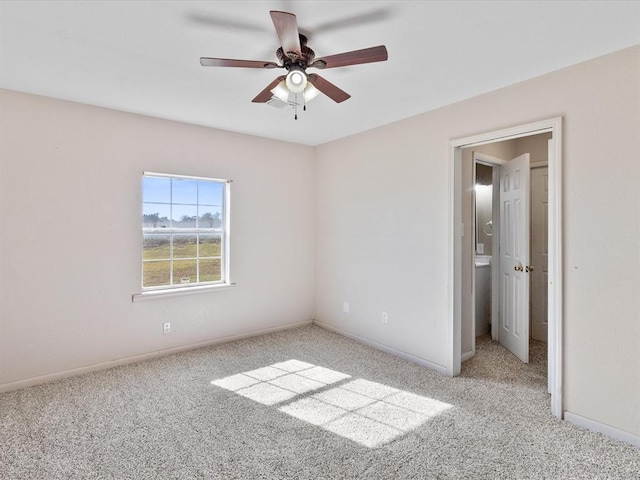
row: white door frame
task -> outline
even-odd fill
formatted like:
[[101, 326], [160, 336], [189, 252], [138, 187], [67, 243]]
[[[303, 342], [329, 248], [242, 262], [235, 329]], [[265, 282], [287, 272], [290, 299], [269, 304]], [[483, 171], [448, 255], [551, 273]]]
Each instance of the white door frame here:
[[448, 336], [447, 375], [452, 376], [459, 375], [461, 368], [461, 272], [462, 244], [461, 239], [464, 227], [462, 223], [462, 189], [461, 184], [462, 148], [471, 147], [544, 133], [552, 132], [553, 149], [549, 158], [549, 233], [548, 241], [549, 253], [548, 316], [549, 336], [548, 343], [549, 361], [548, 370], [551, 398], [551, 413], [561, 419], [563, 414], [562, 379], [563, 352], [562, 282], [562, 116], [550, 119], [462, 138], [449, 141], [449, 257], [448, 302], [449, 306], [448, 323]]

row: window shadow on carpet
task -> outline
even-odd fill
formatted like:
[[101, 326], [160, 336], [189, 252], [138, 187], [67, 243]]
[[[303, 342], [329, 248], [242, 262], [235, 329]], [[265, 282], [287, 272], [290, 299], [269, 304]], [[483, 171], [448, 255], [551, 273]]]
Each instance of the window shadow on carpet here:
[[359, 378], [355, 379], [347, 374], [297, 360], [293, 359], [215, 380], [210, 383], [267, 406], [272, 406], [284, 413], [370, 448], [379, 447], [415, 429], [433, 417], [451, 408], [450, 404], [401, 390], [382, 384]]

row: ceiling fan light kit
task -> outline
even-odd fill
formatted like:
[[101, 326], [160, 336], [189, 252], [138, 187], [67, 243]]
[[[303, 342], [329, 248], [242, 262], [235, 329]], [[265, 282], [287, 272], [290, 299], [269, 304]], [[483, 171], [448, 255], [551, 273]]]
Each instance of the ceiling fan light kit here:
[[201, 57], [200, 62], [202, 66], [257, 68], [269, 69], [276, 68], [285, 68], [288, 72], [286, 76], [279, 76], [257, 95], [251, 102], [258, 103], [273, 103], [274, 98], [293, 106], [296, 111], [295, 116], [297, 120], [297, 108], [300, 96], [306, 111], [306, 104], [322, 92], [338, 104], [347, 100], [350, 95], [317, 74], [308, 74], [305, 69], [310, 68], [324, 69], [383, 61], [389, 59], [385, 45], [333, 55], [315, 60], [315, 52], [307, 46], [307, 38], [298, 31], [297, 20], [294, 14], [278, 11], [271, 11], [270, 14], [281, 44], [275, 53], [281, 64], [267, 61], [244, 60]]
[[[282, 81], [271, 90], [274, 96], [286, 103], [288, 103], [292, 106], [297, 103], [296, 100], [296, 94], [288, 88], [285, 81]], [[304, 89], [302, 92], [302, 99], [306, 105], [321, 92], [310, 83], [307, 81]]]

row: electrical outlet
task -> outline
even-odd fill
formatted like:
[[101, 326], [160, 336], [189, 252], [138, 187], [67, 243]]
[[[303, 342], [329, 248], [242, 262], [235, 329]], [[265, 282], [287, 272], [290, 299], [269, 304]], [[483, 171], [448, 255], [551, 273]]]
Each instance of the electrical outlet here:
[[171, 332], [171, 322], [164, 322], [163, 325], [163, 334], [167, 334]]
[[387, 312], [382, 312], [382, 322], [384, 323], [388, 323], [388, 316]]
[[349, 313], [349, 302], [347, 301], [343, 301], [343, 313]]

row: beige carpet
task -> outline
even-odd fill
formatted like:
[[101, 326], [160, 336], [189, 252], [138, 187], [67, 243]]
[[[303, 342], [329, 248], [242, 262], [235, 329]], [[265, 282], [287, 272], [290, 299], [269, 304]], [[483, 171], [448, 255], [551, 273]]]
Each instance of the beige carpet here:
[[462, 364], [461, 376], [486, 381], [519, 385], [534, 388], [538, 388], [543, 391], [547, 388], [547, 343], [530, 339], [529, 365], [522, 362], [497, 342], [491, 341], [491, 335], [487, 334], [476, 338], [476, 355]]
[[[0, 479], [314, 479], [640, 479], [640, 453], [635, 448], [552, 418], [543, 382], [526, 367], [506, 374], [499, 366], [513, 364], [510, 358], [496, 352], [478, 356], [465, 365], [464, 375], [451, 379], [314, 326], [309, 326], [108, 370], [0, 395]], [[490, 375], [477, 366], [492, 355]], [[479, 353], [492, 352], [495, 344], [479, 344]]]

